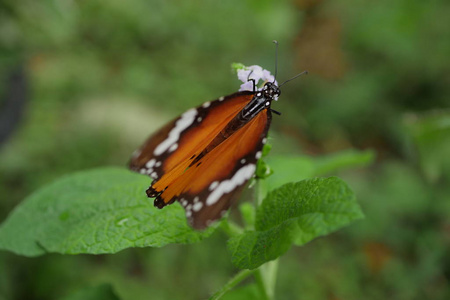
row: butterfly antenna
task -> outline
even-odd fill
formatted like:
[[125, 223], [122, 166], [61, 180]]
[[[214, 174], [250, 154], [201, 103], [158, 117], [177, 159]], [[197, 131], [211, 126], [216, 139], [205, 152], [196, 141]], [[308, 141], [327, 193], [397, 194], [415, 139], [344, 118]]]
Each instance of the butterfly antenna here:
[[291, 78], [287, 80], [278, 86], [280, 87], [287, 83], [288, 82], [289, 82], [301, 76], [302, 75], [307, 75], [308, 73], [308, 71], [304, 71]]
[[278, 58], [278, 42], [275, 40], [273, 40], [273, 44], [274, 43], [276, 47], [275, 52], [275, 71], [274, 80], [273, 84], [275, 82], [277, 75]]

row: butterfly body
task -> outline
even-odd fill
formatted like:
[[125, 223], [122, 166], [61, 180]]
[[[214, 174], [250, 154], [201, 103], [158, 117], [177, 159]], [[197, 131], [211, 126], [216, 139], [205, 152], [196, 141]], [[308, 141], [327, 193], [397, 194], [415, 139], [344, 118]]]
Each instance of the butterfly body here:
[[130, 169], [150, 176], [153, 181], [147, 192], [148, 197], [155, 197], [154, 206], [161, 208], [178, 200], [185, 209], [188, 220], [194, 228], [202, 229], [222, 216], [230, 206], [247, 181], [254, 175], [257, 161], [260, 157], [271, 121], [271, 113], [270, 108], [272, 101], [281, 94], [275, 82], [267, 82], [261, 91], [241, 91], [189, 110], [155, 133], [133, 156], [130, 162]]

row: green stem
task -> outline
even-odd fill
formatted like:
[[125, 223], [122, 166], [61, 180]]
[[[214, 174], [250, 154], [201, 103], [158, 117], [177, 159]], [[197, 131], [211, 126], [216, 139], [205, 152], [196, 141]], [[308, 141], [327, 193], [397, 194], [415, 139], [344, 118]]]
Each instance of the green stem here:
[[254, 275], [257, 286], [260, 292], [261, 298], [261, 300], [269, 300], [269, 296], [268, 296], [265, 282], [262, 275], [261, 268], [258, 268]]
[[[216, 300], [221, 298], [226, 293], [250, 275], [254, 274], [255, 279], [263, 300], [270, 300], [274, 298], [276, 280], [278, 265], [278, 258], [277, 260], [271, 261], [263, 265], [259, 268], [255, 270], [243, 270], [238, 273], [223, 286], [220, 290], [210, 297], [210, 300]], [[236, 235], [242, 233], [242, 228], [227, 219], [222, 224], [222, 229], [231, 237]], [[262, 204], [264, 193], [264, 189], [259, 180], [257, 180], [255, 184], [255, 211], [257, 210], [258, 206]]]
[[[264, 296], [264, 298], [270, 300], [274, 298], [278, 266], [278, 258], [265, 264], [258, 268], [258, 272], [254, 274], [259, 287], [261, 291]], [[257, 180], [255, 187], [255, 210], [261, 205], [263, 200], [264, 194], [264, 190], [260, 180]]]
[[263, 186], [261, 183], [260, 179], [257, 179], [255, 185], [255, 210], [262, 204], [264, 195], [263, 194]]
[[264, 283], [265, 288], [265, 292], [267, 296], [268, 299], [273, 299], [275, 294], [275, 288], [277, 276], [278, 264], [278, 259], [268, 262], [260, 267], [259, 270], [261, 274], [262, 279]]
[[208, 299], [212, 300], [216, 300], [219, 299], [227, 292], [243, 280], [249, 276], [254, 273], [255, 270], [243, 270], [235, 275], [232, 279], [230, 279], [228, 283], [224, 285], [221, 289]]
[[230, 238], [240, 234], [242, 234], [243, 230], [240, 226], [230, 220], [226, 218], [221, 223], [221, 227], [222, 229]]

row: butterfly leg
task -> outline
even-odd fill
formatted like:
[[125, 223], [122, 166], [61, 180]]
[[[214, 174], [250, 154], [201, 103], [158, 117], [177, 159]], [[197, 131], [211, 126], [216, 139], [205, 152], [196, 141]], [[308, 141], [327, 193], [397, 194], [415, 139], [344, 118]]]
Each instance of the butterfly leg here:
[[270, 107], [271, 112], [272, 112], [278, 115], [281, 115], [281, 113], [271, 108]]
[[253, 72], [253, 71], [252, 69], [247, 78], [247, 81], [252, 81], [253, 83], [253, 92], [256, 92], [256, 84], [255, 79], [250, 79], [250, 77]]

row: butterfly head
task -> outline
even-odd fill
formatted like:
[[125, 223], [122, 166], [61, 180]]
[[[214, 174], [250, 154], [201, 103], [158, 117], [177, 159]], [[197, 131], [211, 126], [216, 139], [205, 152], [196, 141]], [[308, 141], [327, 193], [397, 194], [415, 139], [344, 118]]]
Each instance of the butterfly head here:
[[266, 99], [277, 100], [281, 93], [281, 91], [277, 85], [273, 82], [266, 82], [262, 90], [262, 93], [263, 95]]

